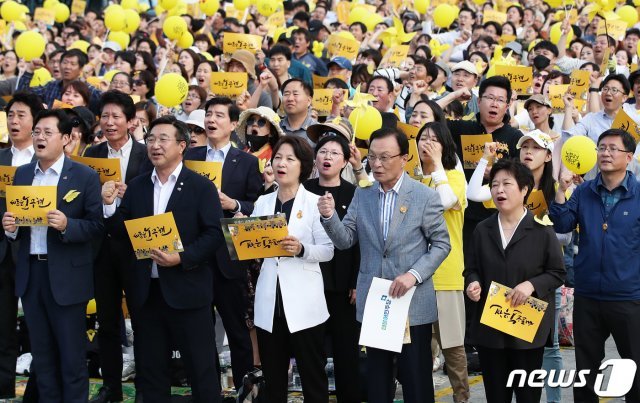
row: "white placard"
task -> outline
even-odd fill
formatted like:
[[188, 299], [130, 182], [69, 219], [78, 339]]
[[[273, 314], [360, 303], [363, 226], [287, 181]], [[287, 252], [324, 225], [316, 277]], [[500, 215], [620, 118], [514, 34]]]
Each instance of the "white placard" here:
[[390, 298], [389, 291], [392, 281], [380, 278], [374, 277], [366, 299], [359, 343], [361, 345], [400, 353], [402, 349], [406, 323], [411, 300], [415, 291], [415, 287], [412, 287], [403, 297], [397, 298]]

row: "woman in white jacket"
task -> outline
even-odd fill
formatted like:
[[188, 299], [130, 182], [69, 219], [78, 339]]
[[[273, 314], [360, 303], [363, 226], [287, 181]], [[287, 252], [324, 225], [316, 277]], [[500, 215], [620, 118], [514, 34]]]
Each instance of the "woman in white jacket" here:
[[273, 150], [272, 167], [278, 188], [276, 192], [261, 196], [256, 202], [252, 216], [259, 216], [285, 213], [288, 221], [288, 236], [282, 240], [281, 246], [294, 257], [268, 258], [263, 261], [256, 289], [254, 310], [261, 361], [266, 383], [266, 401], [273, 403], [287, 403], [289, 357], [295, 357], [300, 374], [305, 402], [327, 403], [328, 399], [328, 383], [325, 371], [324, 338], [324, 324], [329, 316], [324, 294], [324, 286], [319, 262], [330, 261], [333, 256], [333, 245], [320, 223], [320, 216], [317, 208], [318, 196], [306, 190], [301, 183], [310, 176], [313, 165], [313, 153], [309, 145], [302, 139], [292, 136], [285, 136], [278, 141]]

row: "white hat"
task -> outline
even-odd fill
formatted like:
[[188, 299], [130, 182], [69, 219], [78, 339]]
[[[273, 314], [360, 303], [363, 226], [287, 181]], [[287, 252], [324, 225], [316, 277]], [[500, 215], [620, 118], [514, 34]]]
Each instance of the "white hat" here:
[[458, 63], [454, 65], [451, 69], [452, 72], [459, 71], [457, 70], [462, 70], [466, 71], [471, 74], [473, 74], [477, 76], [479, 75], [476, 67], [474, 64], [467, 60]]
[[205, 129], [204, 122], [205, 115], [205, 111], [201, 109], [196, 109], [190, 113], [187, 119], [184, 123], [188, 125], [192, 125], [197, 126], [204, 130]]
[[541, 147], [553, 152], [554, 148], [554, 143], [550, 136], [538, 129], [536, 129], [526, 134], [520, 138], [517, 144], [517, 149], [520, 149], [522, 144], [527, 140], [530, 139], [532, 140]]
[[117, 52], [122, 50], [122, 47], [117, 42], [111, 41], [107, 41], [103, 44], [102, 49], [105, 50], [107, 49]]

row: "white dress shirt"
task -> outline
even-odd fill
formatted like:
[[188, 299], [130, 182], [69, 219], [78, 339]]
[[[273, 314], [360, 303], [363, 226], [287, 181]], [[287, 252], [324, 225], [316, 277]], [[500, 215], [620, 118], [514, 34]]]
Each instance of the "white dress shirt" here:
[[14, 146], [11, 147], [12, 157], [12, 161], [11, 165], [16, 167], [24, 165], [31, 162], [35, 152], [33, 145], [31, 145], [22, 150], [19, 150]]
[[109, 159], [119, 158], [122, 175], [122, 179], [123, 183], [126, 176], [126, 173], [131, 153], [133, 141], [130, 135], [127, 141], [119, 150], [113, 149], [107, 141], [108, 155]]
[[231, 147], [231, 143], [230, 142], [220, 149], [213, 149], [208, 143], [207, 146], [206, 161], [211, 162], [220, 162], [224, 163], [225, 160]]
[[[150, 178], [154, 184], [154, 215], [166, 213], [165, 212], [168, 202], [173, 191], [179, 175], [184, 164], [181, 162], [172, 173], [164, 184], [162, 184], [156, 172], [155, 167]], [[159, 278], [157, 265], [154, 261], [152, 264], [152, 271], [151, 278]]]

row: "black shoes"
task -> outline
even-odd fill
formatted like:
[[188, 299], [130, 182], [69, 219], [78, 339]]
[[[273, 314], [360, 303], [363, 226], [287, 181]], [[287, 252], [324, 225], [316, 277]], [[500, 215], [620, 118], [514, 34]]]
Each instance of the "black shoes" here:
[[100, 389], [97, 395], [95, 395], [91, 400], [90, 398], [89, 403], [103, 403], [122, 402], [123, 398], [121, 392], [117, 397], [115, 391], [112, 391], [108, 386], [104, 386], [100, 388]]

